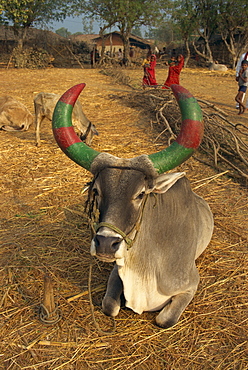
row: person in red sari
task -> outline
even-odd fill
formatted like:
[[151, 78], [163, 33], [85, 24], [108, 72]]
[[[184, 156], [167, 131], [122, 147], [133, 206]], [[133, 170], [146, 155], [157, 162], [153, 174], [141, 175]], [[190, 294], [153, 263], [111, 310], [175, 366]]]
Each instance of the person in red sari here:
[[179, 54], [176, 61], [171, 61], [169, 65], [169, 69], [168, 76], [162, 88], [163, 89], [169, 89], [169, 87], [173, 84], [180, 84], [179, 81], [179, 79], [180, 73], [184, 65], [184, 59], [183, 55]]
[[150, 57], [148, 55], [147, 60], [144, 61], [144, 66], [143, 64], [144, 69], [143, 86], [143, 87], [148, 86], [156, 86], [157, 84], [156, 78], [155, 75], [156, 57], [153, 53]]

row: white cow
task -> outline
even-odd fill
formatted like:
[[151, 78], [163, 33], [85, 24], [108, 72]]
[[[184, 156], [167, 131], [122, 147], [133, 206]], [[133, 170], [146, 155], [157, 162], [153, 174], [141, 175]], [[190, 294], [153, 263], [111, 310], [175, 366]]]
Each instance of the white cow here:
[[228, 69], [226, 65], [222, 64], [220, 64], [212, 62], [212, 63], [209, 64], [209, 70], [212, 71], [219, 71], [226, 72]]
[[[61, 95], [58, 94], [41, 92], [34, 98], [35, 120], [36, 141], [36, 145], [40, 147], [40, 129], [42, 121], [46, 118], [52, 122], [52, 117], [55, 106]], [[99, 135], [95, 127], [88, 119], [85, 115], [83, 111], [81, 103], [77, 101], [74, 107], [72, 114], [72, 119], [73, 125], [79, 135], [81, 140], [85, 141], [87, 145], [90, 145], [94, 135]]]

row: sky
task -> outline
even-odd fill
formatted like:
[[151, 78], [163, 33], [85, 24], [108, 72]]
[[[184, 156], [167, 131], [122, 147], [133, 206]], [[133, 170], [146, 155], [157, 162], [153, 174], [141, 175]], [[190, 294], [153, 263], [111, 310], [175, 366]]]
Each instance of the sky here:
[[[66, 28], [72, 34], [77, 33], [75, 32], [80, 32], [84, 33], [83, 25], [82, 21], [83, 17], [81, 16], [79, 17], [68, 17], [62, 22], [54, 22], [48, 25], [47, 25], [49, 30], [54, 32], [60, 28]], [[97, 22], [95, 22], [93, 26], [93, 33], [95, 34], [99, 34], [99, 26]], [[119, 30], [117, 28], [113, 27], [114, 28], [110, 31]], [[141, 27], [141, 32], [146, 31], [144, 30], [146, 29]]]
[[[48, 25], [49, 30], [53, 31], [54, 32], [58, 29], [63, 27], [73, 34], [77, 32], [83, 32], [82, 16], [80, 17], [68, 17], [62, 22], [54, 22]], [[93, 29], [93, 33], [98, 34], [99, 32], [99, 28], [97, 24], [96, 23]]]

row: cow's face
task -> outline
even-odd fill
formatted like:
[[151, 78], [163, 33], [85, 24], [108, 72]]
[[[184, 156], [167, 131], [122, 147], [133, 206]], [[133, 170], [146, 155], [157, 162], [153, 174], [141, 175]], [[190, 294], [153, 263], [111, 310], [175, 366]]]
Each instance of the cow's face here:
[[137, 231], [136, 226], [141, 221], [143, 209], [149, 193], [164, 193], [180, 178], [185, 174], [179, 173], [164, 174], [154, 178], [148, 178], [143, 172], [136, 170], [132, 170], [112, 168], [104, 168], [95, 179], [92, 190], [96, 198], [96, 204], [99, 211], [99, 223], [108, 223], [98, 229], [91, 243], [91, 254], [106, 262], [111, 262], [116, 260], [117, 264], [121, 265], [124, 257], [128, 248], [128, 244], [125, 240], [125, 236], [133, 239]]
[[140, 210], [146, 194], [151, 191], [148, 187], [148, 182], [144, 173], [134, 170], [110, 168], [106, 168], [99, 173], [95, 180], [92, 190], [96, 198], [97, 208], [100, 214], [99, 219], [99, 223], [104, 222], [114, 226], [117, 230], [114, 230], [110, 227], [106, 226], [100, 227], [92, 241], [91, 246], [91, 254], [96, 255], [99, 259], [110, 262], [124, 257], [127, 246], [122, 236], [118, 233], [118, 229], [122, 231], [125, 235], [132, 237], [135, 232], [133, 229], [140, 215]]

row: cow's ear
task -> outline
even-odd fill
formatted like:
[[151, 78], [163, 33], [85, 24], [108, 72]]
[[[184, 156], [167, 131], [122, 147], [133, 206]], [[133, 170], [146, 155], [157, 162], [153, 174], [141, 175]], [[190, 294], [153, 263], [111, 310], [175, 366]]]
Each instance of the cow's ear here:
[[185, 172], [177, 172], [175, 173], [168, 173], [160, 175], [155, 181], [155, 185], [153, 191], [153, 192], [158, 193], [164, 193], [170, 189], [179, 179], [185, 176]]

